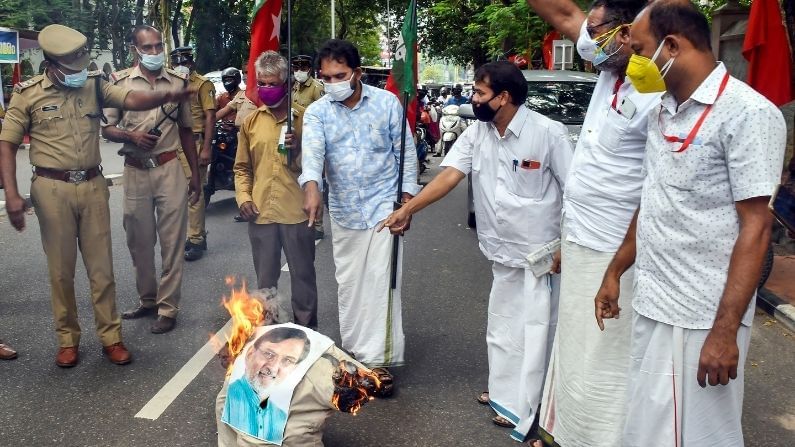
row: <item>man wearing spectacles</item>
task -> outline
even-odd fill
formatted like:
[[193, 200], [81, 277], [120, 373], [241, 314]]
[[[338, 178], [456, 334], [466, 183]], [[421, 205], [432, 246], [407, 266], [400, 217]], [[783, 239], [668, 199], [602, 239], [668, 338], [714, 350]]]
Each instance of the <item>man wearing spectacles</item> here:
[[[608, 265], [621, 243], [640, 200], [647, 130], [647, 116], [653, 108], [659, 106], [659, 94], [641, 94], [626, 79], [626, 70], [632, 51], [629, 45], [630, 25], [647, 0], [595, 0], [586, 14], [571, 0], [527, 0], [528, 4], [546, 21], [577, 43], [578, 53], [601, 72], [592, 97], [575, 150], [564, 192], [561, 240], [561, 284], [557, 332], [546, 380], [540, 416], [540, 427], [553, 436], [560, 445], [620, 446], [625, 413], [625, 393], [629, 363], [629, 342], [632, 317], [609, 321], [606, 330], [610, 335], [601, 334], [593, 319], [592, 304]], [[620, 306], [630, 312], [634, 271], [628, 270], [620, 279]]]

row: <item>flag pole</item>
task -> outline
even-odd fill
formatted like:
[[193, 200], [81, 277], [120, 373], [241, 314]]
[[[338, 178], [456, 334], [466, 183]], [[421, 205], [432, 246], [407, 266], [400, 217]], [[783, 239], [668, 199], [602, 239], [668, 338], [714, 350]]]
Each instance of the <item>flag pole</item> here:
[[[292, 101], [293, 79], [292, 62], [291, 39], [291, 12], [292, 0], [287, 0], [287, 55], [288, 73], [287, 80], [288, 84], [287, 101], [288, 101], [287, 108], [287, 133], [292, 133]], [[287, 152], [288, 167], [292, 164], [293, 158], [293, 147], [290, 147]]]
[[[399, 209], [402, 205], [403, 185], [407, 128], [409, 100], [409, 92], [408, 88], [404, 86], [403, 97], [403, 109], [401, 125], [401, 134], [398, 177], [397, 194], [396, 200], [393, 206], [394, 210]], [[393, 235], [390, 288], [394, 291], [397, 287], [397, 277], [400, 235]], [[416, 10], [417, 6], [415, 1], [412, 2], [411, 19], [414, 29], [416, 29], [416, 21], [417, 17]], [[406, 48], [406, 51], [414, 51], [413, 47], [410, 49]], [[414, 84], [411, 88], [417, 88]], [[412, 65], [411, 70], [414, 70]]]

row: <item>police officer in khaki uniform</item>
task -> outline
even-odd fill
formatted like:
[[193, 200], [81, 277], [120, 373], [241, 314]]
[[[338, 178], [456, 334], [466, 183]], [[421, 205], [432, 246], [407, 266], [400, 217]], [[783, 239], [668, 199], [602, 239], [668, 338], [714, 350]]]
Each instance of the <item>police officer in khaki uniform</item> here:
[[77, 31], [61, 25], [49, 25], [40, 32], [38, 39], [46, 60], [46, 72], [16, 86], [0, 134], [0, 165], [6, 190], [6, 207], [11, 224], [20, 232], [25, 228], [25, 201], [19, 193], [16, 176], [16, 151], [25, 134], [30, 134], [30, 161], [34, 167], [31, 194], [39, 224], [50, 276], [52, 306], [59, 345], [56, 362], [61, 368], [77, 365], [80, 336], [75, 298], [74, 279], [77, 250], [79, 246], [89, 279], [97, 333], [109, 360], [117, 364], [129, 364], [131, 356], [122, 343], [120, 318], [116, 310], [110, 223], [109, 192], [100, 167], [99, 133], [102, 105], [133, 110], [148, 110], [173, 101], [183, 101], [192, 93], [185, 89], [139, 92], [112, 85], [102, 79], [100, 72], [88, 73], [89, 57], [86, 37]]
[[[292, 103], [305, 110], [312, 103], [319, 99], [324, 93], [324, 89], [322, 83], [313, 77], [312, 58], [307, 55], [297, 55], [292, 58], [291, 63], [294, 81], [292, 88]], [[324, 235], [322, 213], [316, 219], [314, 223], [316, 239], [323, 239]]]
[[234, 115], [234, 124], [239, 130], [247, 116], [259, 109], [246, 95], [246, 90], [240, 90], [235, 95], [226, 105], [217, 112], [216, 117], [219, 120], [223, 120], [233, 115]]
[[[135, 269], [137, 289], [140, 301], [139, 306], [122, 314], [123, 319], [132, 319], [158, 315], [150, 329], [153, 334], [167, 333], [174, 328], [179, 308], [183, 270], [183, 246], [188, 216], [187, 180], [181, 163], [176, 159], [178, 150], [188, 148], [186, 155], [193, 191], [200, 191], [197, 156], [194, 148], [190, 100], [179, 103], [171, 103], [150, 111], [140, 112], [123, 112], [118, 109], [104, 109], [109, 121], [103, 130], [103, 135], [111, 141], [124, 143], [121, 153], [125, 154], [124, 187], [124, 225], [128, 245]], [[187, 77], [164, 67], [165, 60], [161, 32], [150, 26], [137, 26], [131, 34], [131, 51], [138, 63], [133, 67], [111, 74], [111, 83], [135, 90], [165, 90], [187, 85]], [[163, 273], [157, 277], [155, 264], [155, 245], [159, 238]]]
[[[211, 162], [212, 148], [212, 141], [214, 136], [216, 117], [215, 89], [213, 83], [196, 73], [192, 47], [180, 47], [170, 53], [172, 67], [177, 71], [189, 76], [189, 84], [197, 92], [191, 100], [191, 111], [193, 119], [193, 128], [196, 150], [199, 155], [199, 165], [202, 185], [206, 184], [207, 166]], [[203, 190], [199, 202], [189, 207], [187, 237], [184, 256], [187, 261], [194, 261], [200, 259], [207, 248], [205, 222], [205, 200]], [[180, 157], [187, 175], [189, 172], [186, 157]]]

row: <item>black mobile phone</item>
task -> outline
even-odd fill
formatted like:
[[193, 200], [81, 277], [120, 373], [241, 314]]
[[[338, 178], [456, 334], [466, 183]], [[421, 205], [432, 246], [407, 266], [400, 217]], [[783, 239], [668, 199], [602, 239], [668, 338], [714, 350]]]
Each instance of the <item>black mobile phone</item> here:
[[778, 221], [783, 225], [791, 232], [795, 233], [795, 189], [786, 185], [778, 185], [771, 198], [769, 204], [769, 208]]

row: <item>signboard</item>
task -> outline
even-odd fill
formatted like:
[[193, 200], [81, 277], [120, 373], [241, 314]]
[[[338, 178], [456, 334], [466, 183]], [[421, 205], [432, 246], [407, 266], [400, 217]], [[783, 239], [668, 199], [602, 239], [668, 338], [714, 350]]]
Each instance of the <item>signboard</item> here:
[[13, 30], [6, 28], [0, 28], [0, 63], [19, 63], [20, 49], [18, 31]]

